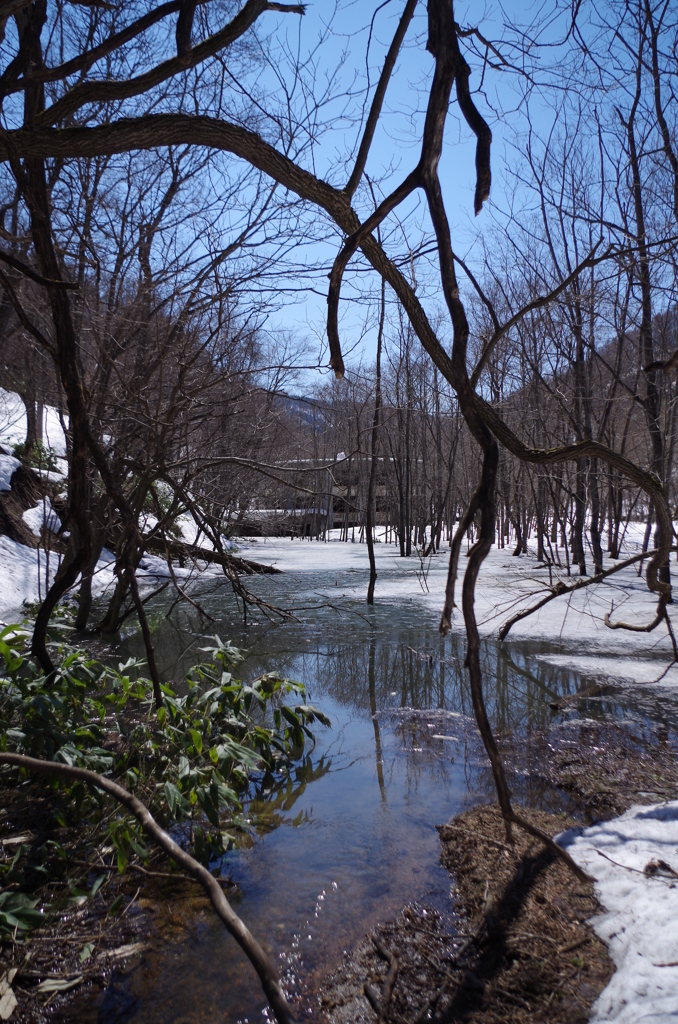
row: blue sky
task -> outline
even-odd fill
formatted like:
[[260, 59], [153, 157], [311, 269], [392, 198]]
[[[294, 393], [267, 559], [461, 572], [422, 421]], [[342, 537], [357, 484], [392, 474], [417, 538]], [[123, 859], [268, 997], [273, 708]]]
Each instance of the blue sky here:
[[[324, 122], [340, 121], [336, 128], [327, 130], [314, 149], [315, 171], [340, 186], [345, 179], [339, 169], [342, 154], [350, 153], [361, 133], [357, 125], [341, 127], [341, 116], [348, 104], [358, 110], [363, 104], [369, 66], [369, 84], [372, 90], [405, 3], [393, 0], [383, 5], [346, 0], [339, 6], [324, 0], [309, 4], [305, 17], [291, 20], [288, 14], [277, 30], [299, 54], [311, 53], [322, 37], [317, 53], [318, 80], [322, 85], [337, 66], [341, 65], [323, 113]], [[477, 104], [493, 130], [493, 184], [490, 205], [475, 219], [473, 212], [475, 139], [461, 119], [453, 102], [448, 116], [446, 146], [439, 169], [456, 249], [473, 260], [473, 249], [480, 232], [492, 226], [493, 216], [508, 206], [507, 188], [514, 187], [505, 174], [506, 163], [515, 159], [511, 143], [523, 117], [519, 112], [521, 77], [510, 71], [495, 72], [488, 68]], [[378, 183], [378, 196], [385, 194], [415, 166], [420, 152], [421, 128], [434, 61], [425, 49], [427, 29], [426, 4], [419, 4], [389, 86], [380, 125], [371, 150], [366, 172]], [[324, 333], [326, 279], [319, 273], [310, 288], [288, 299], [283, 309], [272, 317], [268, 327], [308, 337], [308, 357], [320, 352]], [[376, 300], [371, 309], [357, 300], [358, 290], [352, 289], [348, 273], [341, 306], [342, 340], [352, 364], [361, 356], [370, 362], [375, 346]], [[487, 4], [479, 17], [478, 5], [457, 6], [455, 12], [461, 25], [479, 25], [486, 38], [495, 39], [502, 37], [504, 16], [529, 21], [540, 14], [536, 8], [514, 3], [502, 12], [498, 3]], [[387, 245], [390, 253], [406, 254], [408, 247], [415, 249], [425, 235], [427, 223], [421, 193], [399, 210], [402, 227], [392, 218], [390, 224], [392, 235]], [[424, 259], [413, 264], [418, 286], [430, 315], [440, 309], [435, 261]], [[300, 249], [300, 269], [304, 259], [322, 260], [328, 270], [338, 248], [338, 239], [329, 244], [306, 247], [305, 255]], [[355, 207], [363, 217], [368, 210], [368, 195], [356, 196]], [[480, 63], [476, 60], [471, 80], [472, 88], [480, 82]], [[548, 109], [538, 104], [538, 120], [547, 124]], [[375, 300], [380, 285], [374, 274], [370, 284]], [[366, 274], [359, 274], [359, 291], [364, 291]], [[369, 60], [365, 60], [369, 37]], [[505, 53], [512, 56], [507, 43]]]

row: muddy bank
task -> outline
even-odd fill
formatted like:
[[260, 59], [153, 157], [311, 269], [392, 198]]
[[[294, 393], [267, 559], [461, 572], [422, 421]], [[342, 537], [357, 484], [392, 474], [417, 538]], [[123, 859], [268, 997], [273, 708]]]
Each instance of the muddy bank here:
[[502, 743], [507, 771], [512, 788], [525, 803], [524, 791], [537, 789], [543, 793], [546, 806], [557, 801], [582, 824], [588, 824], [620, 815], [635, 804], [652, 804], [678, 797], [678, 760], [673, 745], [662, 731], [648, 733], [626, 725], [616, 725], [587, 719], [557, 722], [549, 732], [531, 736], [528, 743], [515, 743], [510, 740]]
[[[351, 952], [328, 979], [317, 999], [317, 1016], [328, 1024], [386, 1021], [413, 1024], [429, 1021], [463, 1021], [481, 1024], [503, 1021], [531, 1024], [546, 1021], [567, 1024], [588, 1021], [592, 1005], [615, 971], [606, 949], [587, 922], [600, 910], [591, 884], [579, 882], [564, 864], [533, 839], [515, 829], [515, 844], [508, 846], [498, 807], [475, 807], [439, 828], [442, 862], [450, 872], [457, 919], [445, 921], [429, 907], [408, 906], [396, 920], [380, 926]], [[552, 837], [570, 826], [616, 816], [636, 803], [653, 803], [678, 796], [678, 772], [674, 750], [657, 736], [644, 736], [627, 729], [581, 720], [557, 724], [550, 733], [532, 737], [529, 745], [506, 746], [507, 765], [514, 793], [539, 789], [542, 806], [560, 804], [567, 812], [523, 811], [530, 821]]]
[[[383, 1020], [395, 1022], [452, 1021], [492, 1022], [509, 1020], [523, 1024], [546, 1020], [571, 1024], [588, 1021], [590, 1008], [614, 971], [606, 950], [586, 922], [598, 910], [592, 886], [575, 880], [566, 867], [532, 838], [517, 833], [514, 846], [508, 847], [501, 817], [495, 807], [475, 808], [440, 829], [443, 861], [453, 874], [459, 915], [456, 929], [446, 930], [438, 914], [419, 906], [406, 908], [396, 921], [382, 926], [345, 959], [320, 998], [324, 1019], [332, 1024], [374, 1021], [379, 1008]], [[567, 826], [567, 819], [527, 810], [529, 820], [553, 836]], [[399, 959], [391, 992], [385, 984], [389, 969], [385, 952]]]

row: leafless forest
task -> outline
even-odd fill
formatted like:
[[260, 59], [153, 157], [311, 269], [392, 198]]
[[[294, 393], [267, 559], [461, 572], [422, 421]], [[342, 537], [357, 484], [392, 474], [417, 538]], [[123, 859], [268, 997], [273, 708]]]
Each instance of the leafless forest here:
[[[151, 633], [135, 573], [146, 551], [164, 554], [170, 564], [196, 555], [177, 533], [176, 520], [188, 513], [244, 603], [251, 599], [227, 537], [278, 531], [322, 542], [330, 528], [367, 545], [372, 568], [368, 601], [379, 600], [373, 549], [376, 536], [414, 559], [450, 545], [450, 574], [440, 630], [449, 629], [461, 543], [471, 544], [461, 587], [473, 705], [492, 765], [505, 824], [528, 828], [514, 811], [484, 707], [473, 597], [477, 575], [492, 543], [522, 551], [536, 537], [539, 558], [586, 579], [602, 574], [604, 550], [617, 560], [627, 522], [645, 522], [646, 580], [657, 602], [656, 619], [635, 629], [668, 624], [678, 484], [678, 8], [668, 0], [553, 1], [530, 17], [516, 5], [478, 22], [477, 8], [441, 0], [307, 5], [251, 0], [85, 0], [1, 0], [0, 386], [21, 396], [28, 420], [22, 459], [50, 458], [42, 428], [44, 407], [58, 407], [68, 443], [67, 491], [61, 499], [60, 569], [37, 614], [31, 652], [48, 675], [54, 669], [46, 640], [50, 619], [64, 594], [76, 593], [78, 630], [113, 633], [129, 613], [138, 616], [159, 706], [162, 702]], [[115, 552], [117, 585], [104, 608], [92, 603], [91, 577], [104, 547]], [[277, 983], [258, 965], [279, 1019], [288, 1013]], [[305, 319], [286, 312], [305, 294], [314, 296]]]

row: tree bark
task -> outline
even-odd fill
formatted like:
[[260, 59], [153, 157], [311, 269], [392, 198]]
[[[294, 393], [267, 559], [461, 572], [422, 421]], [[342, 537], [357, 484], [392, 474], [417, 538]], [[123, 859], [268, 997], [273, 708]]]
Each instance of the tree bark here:
[[376, 486], [378, 462], [379, 434], [381, 403], [381, 358], [385, 312], [385, 282], [382, 278], [381, 293], [381, 304], [377, 343], [375, 385], [375, 402], [373, 418], [371, 441], [371, 458], [369, 482], [368, 486], [366, 516], [366, 535], [370, 568], [370, 575], [367, 596], [367, 604], [374, 604], [374, 594], [377, 576], [373, 534], [376, 517]]

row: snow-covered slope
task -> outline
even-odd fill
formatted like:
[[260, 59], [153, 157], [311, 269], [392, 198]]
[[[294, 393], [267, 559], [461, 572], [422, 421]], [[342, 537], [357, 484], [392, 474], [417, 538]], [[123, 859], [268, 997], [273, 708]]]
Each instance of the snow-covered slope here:
[[21, 465], [20, 461], [12, 456], [0, 454], [0, 491], [11, 491], [11, 479], [14, 473]]
[[49, 497], [45, 497], [35, 505], [23, 513], [23, 519], [31, 531], [36, 537], [40, 537], [43, 528], [53, 533], [57, 533], [61, 526], [61, 521], [56, 513], [52, 508]]

